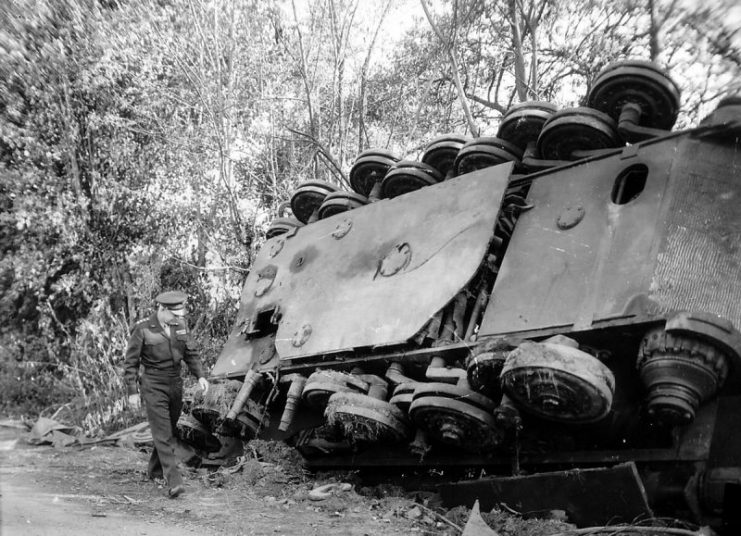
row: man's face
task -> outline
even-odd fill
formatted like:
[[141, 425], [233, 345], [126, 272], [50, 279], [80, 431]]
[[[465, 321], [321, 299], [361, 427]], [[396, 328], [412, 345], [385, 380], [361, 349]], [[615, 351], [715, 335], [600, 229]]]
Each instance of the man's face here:
[[187, 309], [182, 309], [173, 311], [163, 306], [161, 308], [162, 316], [162, 320], [166, 323], [174, 323], [185, 322], [184, 317], [187, 312]]

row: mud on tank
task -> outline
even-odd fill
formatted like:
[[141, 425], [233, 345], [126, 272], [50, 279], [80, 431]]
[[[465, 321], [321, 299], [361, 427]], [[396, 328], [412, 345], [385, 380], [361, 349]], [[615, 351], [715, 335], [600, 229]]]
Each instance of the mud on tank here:
[[593, 83], [585, 107], [560, 110], [546, 102], [516, 104], [504, 116], [496, 137], [441, 136], [428, 145], [420, 161], [403, 160], [382, 149], [359, 154], [350, 173], [352, 193], [318, 181], [301, 184], [272, 226], [244, 286], [237, 322], [211, 374], [214, 388], [189, 414], [191, 435], [218, 441], [212, 434], [287, 439], [317, 468], [392, 468], [396, 470], [481, 468], [493, 476], [440, 488], [448, 502], [481, 502], [482, 509], [511, 500], [522, 509], [563, 508], [579, 526], [642, 515], [682, 515], [730, 533], [738, 529], [741, 498], [741, 216], [741, 102], [730, 97], [696, 128], [673, 132], [680, 96], [675, 83], [650, 62], [629, 61], [607, 66]]

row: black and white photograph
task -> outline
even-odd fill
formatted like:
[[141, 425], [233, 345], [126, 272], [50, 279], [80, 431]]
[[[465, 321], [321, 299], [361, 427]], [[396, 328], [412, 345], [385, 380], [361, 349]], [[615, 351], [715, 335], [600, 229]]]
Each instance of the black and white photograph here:
[[741, 2], [737, 0], [1, 0], [0, 5], [0, 536], [304, 536], [738, 536], [741, 532]]

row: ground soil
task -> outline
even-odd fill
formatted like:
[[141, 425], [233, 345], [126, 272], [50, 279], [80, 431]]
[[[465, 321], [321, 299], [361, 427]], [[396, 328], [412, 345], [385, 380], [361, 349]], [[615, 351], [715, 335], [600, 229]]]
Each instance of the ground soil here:
[[[439, 495], [426, 491], [409, 492], [394, 482], [371, 486], [363, 483], [355, 473], [307, 473], [297, 452], [283, 444], [255, 440], [247, 444], [243, 455], [231, 466], [190, 468], [185, 469], [186, 493], [177, 499], [168, 499], [165, 484], [149, 481], [145, 473], [150, 448], [129, 446], [72, 446], [56, 448], [50, 445], [33, 445], [28, 442], [29, 435], [23, 428], [0, 424], [0, 535], [5, 536], [90, 536], [104, 534], [131, 536], [135, 535], [180, 536], [189, 534], [210, 535], [421, 535], [459, 536], [469, 518], [470, 510], [464, 507], [443, 510]], [[544, 536], [573, 533], [575, 527], [558, 519], [525, 519], [506, 511], [482, 512], [482, 519], [501, 536]], [[311, 500], [310, 491], [328, 483], [348, 483], [351, 487], [318, 501]]]
[[104, 534], [139, 535], [211, 534], [254, 535], [304, 534], [345, 535], [454, 534], [459, 533], [430, 510], [409, 498], [362, 496], [354, 489], [340, 492], [322, 501], [309, 501], [309, 491], [319, 485], [342, 480], [341, 474], [306, 475], [290, 454], [285, 457], [281, 447], [261, 449], [268, 455], [244, 461], [234, 472], [201, 468], [186, 472], [186, 494], [176, 499], [167, 499], [164, 486], [147, 480], [145, 474], [148, 451], [117, 446], [69, 447], [36, 446], [28, 444], [24, 431], [0, 427], [0, 488], [2, 495], [0, 531], [4, 536], [53, 534], [82, 536]]

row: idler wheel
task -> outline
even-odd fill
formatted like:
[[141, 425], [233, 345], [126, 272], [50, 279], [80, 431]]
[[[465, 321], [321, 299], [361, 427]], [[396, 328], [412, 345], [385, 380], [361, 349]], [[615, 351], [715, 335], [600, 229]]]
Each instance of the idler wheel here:
[[301, 184], [293, 194], [290, 201], [292, 211], [296, 219], [305, 224], [310, 222], [310, 220], [328, 195], [337, 191], [337, 188], [331, 184], [319, 181], [309, 181]]
[[688, 424], [694, 419], [697, 409], [701, 403], [718, 393], [728, 375], [729, 363], [727, 355], [708, 343], [688, 336], [666, 333], [662, 327], [649, 332], [642, 342], [637, 362], [637, 366], [642, 382], [648, 391], [646, 399], [648, 415], [653, 419], [666, 424]]
[[460, 150], [470, 139], [469, 137], [453, 134], [447, 134], [435, 138], [427, 145], [421, 159], [422, 162], [431, 166], [441, 173], [444, 177], [448, 177], [449, 173], [453, 174], [455, 160]]
[[417, 190], [426, 186], [430, 186], [443, 181], [444, 177], [438, 170], [427, 164], [420, 162], [408, 160], [403, 160], [394, 165], [385, 176], [381, 185], [381, 198], [393, 198], [406, 193]]
[[413, 396], [415, 389], [418, 384], [415, 382], [413, 383], [402, 383], [396, 386], [390, 399], [389, 403], [399, 408], [406, 415], [413, 400]]
[[199, 450], [207, 452], [215, 452], [221, 449], [221, 442], [201, 423], [191, 415], [187, 414], [182, 414], [179, 419], [176, 427], [179, 438], [184, 442], [194, 447]]
[[498, 130], [497, 137], [513, 144], [524, 152], [530, 142], [536, 142], [545, 123], [557, 110], [556, 106], [548, 102], [538, 101], [529, 101], [514, 105], [507, 110], [503, 117]]
[[367, 197], [351, 192], [341, 191], [330, 194], [326, 197], [319, 208], [318, 215], [319, 219], [324, 219], [334, 215], [340, 213], [358, 208], [369, 203]]
[[450, 398], [442, 396], [423, 396], [414, 400], [410, 407], [409, 412], [416, 425], [425, 431], [431, 440], [473, 452], [482, 451], [496, 446], [501, 443], [501, 433], [497, 428], [492, 413], [472, 404], [466, 398]]
[[573, 160], [572, 152], [577, 151], [595, 150], [618, 147], [625, 145], [618, 134], [616, 122], [605, 113], [589, 108], [570, 108], [555, 113], [544, 125], [537, 142], [538, 150], [541, 158], [551, 160]]
[[456, 158], [454, 165], [456, 176], [468, 173], [488, 167], [494, 166], [511, 161], [519, 164], [522, 158], [523, 152], [519, 147], [505, 140], [495, 137], [479, 137], [465, 144], [460, 150]]
[[304, 224], [295, 218], [291, 217], [282, 217], [274, 219], [266, 232], [266, 238], [269, 239], [286, 233], [296, 228], [303, 226]]
[[364, 394], [348, 392], [340, 392], [332, 395], [329, 399], [325, 412], [325, 416], [329, 425], [337, 426], [341, 428], [345, 437], [355, 443], [364, 442], [396, 443], [411, 438], [411, 430], [402, 411], [390, 403]]
[[357, 157], [350, 171], [350, 183], [353, 190], [362, 196], [369, 197], [372, 190], [376, 182], [380, 182], [392, 166], [397, 163], [400, 159], [392, 153], [388, 151], [380, 149], [372, 149], [363, 152]]
[[522, 343], [507, 356], [502, 372], [502, 383], [505, 393], [523, 409], [547, 420], [569, 423], [589, 423], [598, 421], [608, 414], [612, 404], [615, 386], [613, 373], [596, 358], [576, 348], [560, 344], [526, 342]]
[[310, 407], [322, 410], [326, 408], [329, 399], [333, 394], [341, 392], [353, 392], [366, 393], [369, 388], [369, 384], [356, 376], [338, 371], [330, 370], [321, 370], [315, 372], [308, 377], [302, 395], [303, 401]]
[[600, 72], [594, 82], [587, 98], [588, 106], [604, 112], [617, 121], [625, 104], [635, 104], [641, 108], [639, 126], [670, 130], [676, 121], [679, 109], [680, 90], [671, 78], [655, 64], [647, 61], [632, 60], [610, 64]]

